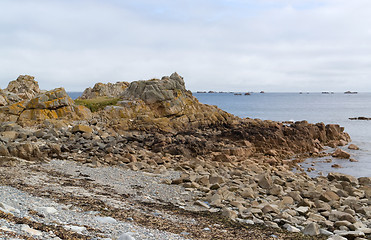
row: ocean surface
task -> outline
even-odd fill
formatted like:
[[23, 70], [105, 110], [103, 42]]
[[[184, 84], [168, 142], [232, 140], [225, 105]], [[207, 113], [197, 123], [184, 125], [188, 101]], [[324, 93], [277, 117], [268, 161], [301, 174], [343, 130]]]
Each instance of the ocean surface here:
[[[359, 151], [344, 149], [350, 153], [358, 162], [352, 162], [342, 159], [332, 159], [332, 163], [326, 163], [324, 160], [332, 157], [326, 157], [322, 159], [309, 159], [302, 164], [305, 170], [309, 167], [313, 167], [317, 170], [309, 173], [312, 177], [322, 173], [325, 175], [329, 172], [334, 171], [353, 175], [358, 177], [365, 176], [371, 177], [371, 121], [349, 120], [352, 117], [371, 117], [371, 93], [346, 94], [342, 93], [327, 94], [317, 93], [254, 93], [247, 96], [243, 95], [235, 95], [232, 93], [193, 93], [201, 103], [215, 105], [226, 111], [242, 118], [257, 118], [265, 120], [286, 121], [295, 121], [306, 120], [311, 123], [324, 122], [325, 124], [334, 123], [345, 127], [345, 131], [350, 134], [353, 143], [360, 147]], [[74, 99], [81, 95], [81, 92], [68, 93]], [[332, 168], [331, 164], [339, 164], [342, 168]], [[311, 166], [314, 161], [316, 166]], [[326, 151], [332, 151], [331, 148]]]

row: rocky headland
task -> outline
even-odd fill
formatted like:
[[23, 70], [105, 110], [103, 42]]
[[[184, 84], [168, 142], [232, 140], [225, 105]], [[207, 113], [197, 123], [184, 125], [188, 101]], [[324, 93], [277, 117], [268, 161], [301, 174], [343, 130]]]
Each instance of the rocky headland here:
[[[42, 92], [33, 77], [25, 75], [9, 83], [8, 87], [0, 91], [0, 170], [0, 192], [20, 191], [31, 195], [27, 198], [41, 197], [54, 206], [53, 213], [46, 213], [31, 204], [21, 206], [0, 195], [0, 235], [22, 238], [29, 237], [35, 238], [88, 239], [102, 237], [114, 239], [263, 239], [366, 239], [371, 237], [371, 178], [358, 178], [338, 173], [331, 173], [327, 176], [311, 178], [301, 171], [293, 172], [299, 162], [308, 157], [318, 157], [329, 155], [323, 151], [326, 147], [334, 148], [331, 156], [348, 159], [351, 155], [337, 147], [347, 145], [351, 139], [340, 125], [319, 123], [313, 124], [303, 121], [290, 124], [256, 119], [241, 119], [214, 106], [202, 104], [186, 89], [184, 80], [179, 74], [174, 73], [161, 79], [106, 84], [98, 83], [92, 88], [86, 89], [78, 101], [73, 101], [62, 88]], [[75, 222], [70, 219], [53, 217], [65, 214], [72, 207], [79, 208], [79, 213], [98, 213], [111, 220], [104, 222]], [[142, 228], [131, 235], [123, 233], [118, 223], [124, 224], [128, 223], [165, 232], [140, 235]], [[115, 100], [96, 108], [88, 108], [92, 102], [97, 103], [101, 99]], [[107, 230], [104, 224], [111, 225], [112, 229]], [[126, 182], [136, 181], [124, 188]], [[21, 230], [17, 231], [17, 224], [22, 224]]]

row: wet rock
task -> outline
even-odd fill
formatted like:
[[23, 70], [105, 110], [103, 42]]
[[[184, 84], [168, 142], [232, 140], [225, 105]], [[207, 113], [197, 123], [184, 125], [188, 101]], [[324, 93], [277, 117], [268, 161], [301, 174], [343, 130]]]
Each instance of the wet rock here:
[[342, 158], [346, 159], [350, 158], [351, 155], [347, 152], [339, 148], [338, 147], [332, 155], [334, 157], [338, 158]]
[[359, 147], [354, 144], [350, 144], [348, 147], [348, 149], [355, 150], [359, 150]]

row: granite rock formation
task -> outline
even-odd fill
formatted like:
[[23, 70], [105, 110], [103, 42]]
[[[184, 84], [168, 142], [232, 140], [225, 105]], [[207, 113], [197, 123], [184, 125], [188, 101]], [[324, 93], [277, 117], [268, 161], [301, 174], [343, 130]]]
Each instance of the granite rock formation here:
[[40, 91], [38, 83], [34, 79], [34, 77], [26, 75], [21, 75], [16, 80], [9, 83], [8, 87], [4, 90], [0, 91], [0, 120], [4, 121], [21, 122], [27, 124], [33, 121], [41, 121], [49, 119], [67, 119], [71, 120], [88, 119], [91, 117], [90, 110], [85, 107], [75, 105], [72, 99], [71, 99], [63, 88], [58, 88], [48, 91]]
[[90, 88], [85, 89], [80, 99], [90, 99], [100, 97], [108, 97], [115, 98], [120, 96], [124, 90], [128, 87], [129, 83], [127, 82], [118, 82], [116, 83], [106, 83], [108, 84], [100, 83], [96, 83], [93, 88], [89, 87]]

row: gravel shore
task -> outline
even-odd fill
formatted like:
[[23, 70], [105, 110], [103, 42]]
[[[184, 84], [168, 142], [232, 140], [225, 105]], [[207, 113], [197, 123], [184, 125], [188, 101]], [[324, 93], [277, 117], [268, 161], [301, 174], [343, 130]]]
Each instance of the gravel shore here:
[[192, 199], [197, 198], [197, 192], [186, 191], [182, 186], [165, 184], [169, 180], [179, 178], [180, 172], [172, 171], [162, 175], [130, 170], [117, 167], [104, 167], [94, 168], [71, 161], [52, 160], [48, 163], [31, 164], [25, 163], [12, 167], [0, 167], [0, 239], [138, 239], [302, 239], [295, 234], [254, 226], [250, 227], [231, 222], [217, 214], [202, 211], [202, 207], [193, 204]]

